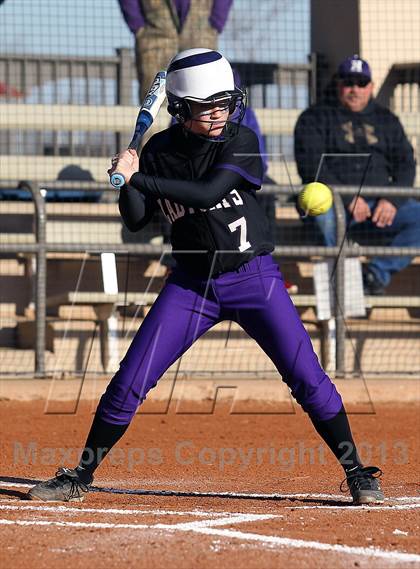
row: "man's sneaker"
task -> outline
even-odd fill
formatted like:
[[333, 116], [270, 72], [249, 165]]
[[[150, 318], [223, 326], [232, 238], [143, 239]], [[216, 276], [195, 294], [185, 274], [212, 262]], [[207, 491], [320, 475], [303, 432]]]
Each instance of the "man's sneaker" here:
[[57, 501], [68, 502], [73, 501], [82, 502], [89, 489], [89, 485], [81, 481], [76, 470], [67, 468], [60, 468], [57, 472], [55, 477], [44, 482], [40, 482], [31, 489], [28, 494], [28, 498], [32, 500], [51, 501]]
[[374, 273], [367, 267], [363, 267], [363, 286], [365, 295], [374, 295], [376, 296], [383, 295], [385, 291], [384, 285], [379, 281]]
[[289, 294], [297, 294], [298, 292], [298, 286], [294, 283], [291, 282], [287, 280], [284, 280], [284, 282], [286, 289]]
[[371, 504], [375, 504], [383, 503], [385, 498], [380, 486], [378, 479], [382, 474], [382, 472], [379, 468], [371, 466], [365, 467], [358, 466], [346, 472], [346, 478], [342, 483], [340, 487], [340, 491], [344, 491], [344, 484], [346, 482], [352, 496], [354, 505]]

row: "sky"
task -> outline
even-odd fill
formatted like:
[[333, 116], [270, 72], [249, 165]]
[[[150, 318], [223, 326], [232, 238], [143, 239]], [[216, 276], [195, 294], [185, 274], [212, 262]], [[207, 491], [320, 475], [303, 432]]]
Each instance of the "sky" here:
[[[132, 47], [133, 39], [121, 15], [117, 0], [6, 0], [0, 6], [0, 29], [1, 45], [0, 52], [9, 54], [33, 53], [40, 54], [109, 56], [114, 54], [117, 47]], [[310, 17], [309, 0], [234, 0], [227, 26], [220, 38], [219, 49], [230, 59], [240, 61], [295, 63], [305, 63], [310, 49]]]

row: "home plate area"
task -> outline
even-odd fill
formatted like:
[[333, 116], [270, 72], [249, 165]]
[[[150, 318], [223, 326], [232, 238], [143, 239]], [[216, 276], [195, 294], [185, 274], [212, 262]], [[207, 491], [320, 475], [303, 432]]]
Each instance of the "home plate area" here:
[[[8, 427], [1, 442], [0, 503], [0, 567], [22, 568], [87, 569], [91, 567], [157, 569], [270, 569], [286, 567], [290, 569], [420, 568], [419, 516], [420, 510], [419, 484], [418, 405], [376, 406], [374, 415], [352, 415], [352, 425], [363, 449], [368, 451], [364, 463], [378, 465], [385, 471], [381, 480], [386, 496], [385, 504], [369, 507], [352, 507], [349, 495], [339, 491], [343, 473], [331, 453], [320, 454], [320, 441], [306, 417], [299, 411], [294, 414], [229, 414], [227, 406], [219, 405], [212, 414], [153, 414], [136, 417], [119, 446], [125, 458], [121, 464], [114, 463], [108, 455], [98, 471], [93, 488], [84, 502], [67, 504], [30, 501], [24, 499], [31, 486], [54, 475], [56, 465], [72, 465], [84, 441], [94, 410], [86, 405], [71, 415], [46, 414], [43, 410], [44, 401], [16, 402], [2, 401], [0, 405], [3, 422]], [[230, 464], [199, 459], [199, 452], [214, 451], [216, 459], [228, 447], [237, 451], [237, 459]], [[295, 463], [270, 462], [270, 449], [295, 451]], [[247, 464], [238, 461], [241, 448], [246, 457], [252, 450], [267, 449], [259, 462], [254, 452]], [[161, 462], [147, 460], [147, 449], [158, 448], [163, 456]], [[135, 462], [129, 453], [133, 450], [145, 449], [144, 460]], [[60, 450], [59, 454], [43, 456], [44, 449]], [[299, 461], [300, 444], [306, 452]]]
[[[11, 499], [0, 499], [0, 532], [4, 546], [2, 558], [13, 558], [14, 567], [26, 566], [83, 567], [102, 559], [108, 568], [116, 566], [122, 561], [141, 567], [229, 567], [233, 564], [238, 567], [279, 567], [287, 563], [287, 567], [367, 567], [372, 568], [395, 567], [420, 567], [420, 554], [417, 540], [420, 498], [407, 496], [388, 498], [382, 506], [352, 506], [349, 499], [340, 495], [318, 494], [278, 494], [210, 493], [154, 492], [95, 487], [87, 502], [67, 505]], [[0, 486], [25, 490], [30, 483], [2, 482]], [[22, 492], [15, 491], [16, 498]]]

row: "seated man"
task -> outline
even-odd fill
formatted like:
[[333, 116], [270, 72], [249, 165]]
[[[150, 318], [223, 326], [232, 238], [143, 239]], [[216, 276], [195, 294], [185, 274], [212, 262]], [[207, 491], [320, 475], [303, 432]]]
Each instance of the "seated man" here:
[[[331, 185], [351, 185], [362, 186], [412, 186], [415, 178], [415, 163], [412, 149], [399, 120], [392, 112], [376, 103], [372, 96], [373, 86], [370, 67], [367, 62], [354, 55], [341, 62], [337, 74], [337, 101], [314, 105], [300, 115], [295, 128], [295, 157], [299, 173], [304, 184], [315, 180]], [[378, 198], [363, 197], [359, 195], [343, 199], [350, 227], [360, 223], [364, 230], [388, 237], [390, 246], [420, 246], [420, 203], [414, 199], [397, 198], [385, 195]], [[374, 257], [364, 269], [364, 286], [366, 294], [381, 294], [390, 282], [392, 274], [405, 268], [412, 259], [407, 256]], [[336, 230], [334, 210], [332, 207], [327, 213], [311, 219], [320, 229], [326, 245], [333, 247], [336, 243]]]

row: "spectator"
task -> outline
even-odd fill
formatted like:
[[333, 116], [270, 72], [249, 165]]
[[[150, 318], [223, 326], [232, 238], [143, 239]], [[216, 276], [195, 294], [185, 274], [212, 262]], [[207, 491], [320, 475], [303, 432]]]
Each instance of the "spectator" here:
[[[103, 192], [90, 190], [72, 189], [71, 190], [51, 191], [47, 191], [47, 201], [72, 201], [95, 202], [99, 202]], [[57, 181], [86, 182], [93, 182], [95, 181], [90, 171], [82, 169], [79, 165], [71, 164], [62, 169], [58, 174]]]
[[177, 51], [198, 47], [205, 47], [211, 49], [217, 49], [217, 36], [224, 29], [233, 0], [119, 0], [120, 7], [124, 18], [129, 28], [135, 37], [135, 45], [137, 72], [140, 88], [139, 95], [142, 102], [157, 71], [161, 69], [166, 69], [168, 63]]
[[[341, 62], [336, 76], [337, 103], [329, 101], [309, 108], [300, 115], [295, 128], [295, 159], [303, 184], [316, 180], [331, 185], [412, 186], [415, 178], [415, 162], [412, 149], [399, 120], [392, 112], [378, 104], [372, 96], [373, 90], [371, 71], [367, 62], [355, 55]], [[385, 195], [378, 198], [351, 197], [344, 199], [349, 225], [362, 224], [363, 231], [386, 237], [391, 246], [420, 246], [420, 203], [414, 199], [397, 198]], [[407, 256], [374, 257], [363, 270], [365, 294], [382, 294], [390, 282], [392, 274], [404, 269], [412, 260]], [[336, 228], [334, 211], [332, 207], [327, 213], [311, 219], [320, 229], [326, 245], [331, 246], [336, 245]]]

